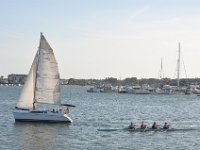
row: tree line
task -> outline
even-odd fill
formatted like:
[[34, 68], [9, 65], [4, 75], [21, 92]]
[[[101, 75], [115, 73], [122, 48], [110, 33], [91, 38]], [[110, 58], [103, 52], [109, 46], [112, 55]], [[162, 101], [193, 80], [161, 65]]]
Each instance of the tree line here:
[[[138, 79], [135, 77], [131, 77], [123, 79], [119, 79], [112, 77], [107, 77], [109, 78], [101, 79], [78, 79], [72, 78], [68, 79], [67, 84], [70, 85], [79, 85], [84, 86], [88, 85], [95, 86], [99, 86], [105, 84], [110, 84], [113, 86], [123, 86], [127, 85], [130, 86], [138, 85], [142, 85], [146, 84], [151, 85], [155, 84], [166, 85], [176, 86], [177, 84], [177, 79], [164, 78], [160, 79], [152, 78], [144, 78]], [[200, 78], [191, 78], [189, 79], [180, 79], [180, 86], [185, 86], [193, 84], [200, 84]]]

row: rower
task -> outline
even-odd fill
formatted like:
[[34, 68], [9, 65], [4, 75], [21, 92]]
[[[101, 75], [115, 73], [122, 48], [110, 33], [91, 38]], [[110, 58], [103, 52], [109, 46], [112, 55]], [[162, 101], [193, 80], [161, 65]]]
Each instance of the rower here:
[[135, 126], [133, 122], [132, 121], [129, 127], [129, 129], [135, 129]]
[[158, 129], [158, 126], [155, 121], [152, 126], [152, 129]]
[[142, 120], [141, 127], [139, 128], [144, 129], [148, 128], [147, 127], [146, 123], [145, 125], [143, 121]]
[[163, 129], [169, 129], [170, 126], [166, 121], [163, 127]]

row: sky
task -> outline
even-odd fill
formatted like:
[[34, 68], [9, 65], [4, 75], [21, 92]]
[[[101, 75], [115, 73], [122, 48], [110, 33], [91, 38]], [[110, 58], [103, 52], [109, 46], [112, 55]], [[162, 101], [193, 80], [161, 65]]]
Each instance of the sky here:
[[200, 0], [72, 0], [0, 0], [0, 75], [6, 76], [11, 73], [20, 74], [27, 74], [39, 45], [40, 32], [42, 32], [53, 49], [58, 63], [61, 78], [94, 79], [103, 79], [107, 77], [114, 77], [119, 79], [123, 79], [128, 77], [147, 78], [159, 78], [159, 71], [161, 67], [161, 58], [163, 62], [163, 69], [162, 73], [165, 77], [172, 78], [176, 78], [178, 51], [178, 43], [181, 42], [181, 59], [180, 78], [193, 78], [200, 77], [200, 8]]

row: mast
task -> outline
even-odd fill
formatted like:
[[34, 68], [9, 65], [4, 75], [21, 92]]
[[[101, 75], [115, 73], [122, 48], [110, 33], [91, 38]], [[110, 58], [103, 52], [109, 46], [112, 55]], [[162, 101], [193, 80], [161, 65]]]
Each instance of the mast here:
[[179, 90], [180, 87], [180, 54], [181, 46], [179, 41], [178, 46], [178, 54], [177, 67], [177, 86]]
[[[34, 88], [34, 93], [33, 106], [33, 110], [35, 110], [35, 109], [36, 97], [35, 99], [36, 92], [35, 87], [36, 89], [37, 75], [38, 65], [39, 57], [37, 57], [36, 66], [35, 75]], [[36, 55], [39, 56], [40, 55], [41, 41], [43, 35], [41, 31], [40, 36], [40, 38], [39, 47]]]
[[160, 75], [160, 79], [164, 78], [163, 77], [163, 61], [161, 57], [161, 62]]

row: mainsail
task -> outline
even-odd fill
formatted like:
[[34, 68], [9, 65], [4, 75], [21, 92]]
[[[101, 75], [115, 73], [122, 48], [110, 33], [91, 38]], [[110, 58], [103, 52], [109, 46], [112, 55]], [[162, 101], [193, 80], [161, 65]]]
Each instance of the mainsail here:
[[60, 81], [58, 67], [57, 62], [54, 55], [53, 50], [48, 43], [43, 35], [41, 34], [40, 44], [39, 49], [36, 55], [30, 70], [26, 81], [20, 96], [19, 101], [17, 105], [17, 107], [22, 108], [27, 108], [32, 109], [33, 107], [33, 103], [39, 102], [37, 103], [61, 104], [60, 103]]
[[57, 62], [54, 55], [53, 50], [48, 43], [43, 35], [41, 35], [39, 50], [39, 55], [37, 69], [36, 77], [35, 94], [35, 101], [41, 103], [47, 103], [56, 104], [60, 104], [60, 81], [58, 67]]

